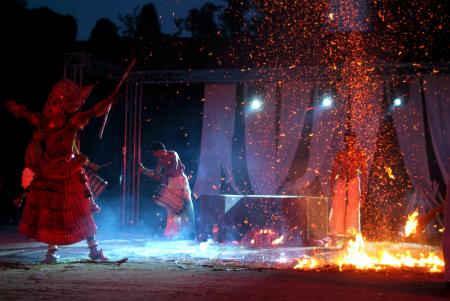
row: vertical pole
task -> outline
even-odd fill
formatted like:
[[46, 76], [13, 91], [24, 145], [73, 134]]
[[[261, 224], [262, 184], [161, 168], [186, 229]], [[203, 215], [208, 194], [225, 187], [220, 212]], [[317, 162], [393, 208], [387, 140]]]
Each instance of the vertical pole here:
[[[141, 149], [142, 127], [142, 85], [138, 85], [138, 108], [139, 106], [138, 113], [138, 145], [137, 149], [138, 153], [138, 164], [142, 163], [141, 162]], [[138, 171], [137, 178], [137, 188], [136, 186], [137, 191], [136, 208], [136, 218], [138, 224], [139, 222], [140, 199], [140, 187], [141, 175]]]
[[125, 212], [127, 197], [127, 173], [128, 147], [127, 148], [128, 140], [128, 111], [129, 101], [128, 97], [129, 91], [129, 86], [127, 83], [125, 92], [124, 117], [124, 139], [122, 153], [123, 157], [122, 178], [122, 213], [121, 211], [122, 220], [121, 222], [123, 227], [125, 224], [125, 218], [126, 220]]
[[133, 226], [135, 223], [135, 211], [136, 189], [136, 178], [137, 172], [136, 168], [137, 162], [137, 118], [138, 112], [137, 97], [136, 93], [137, 91], [137, 83], [133, 81], [133, 92], [132, 90], [133, 96], [133, 148], [132, 165], [131, 169], [132, 173], [132, 194], [131, 215], [131, 219]]

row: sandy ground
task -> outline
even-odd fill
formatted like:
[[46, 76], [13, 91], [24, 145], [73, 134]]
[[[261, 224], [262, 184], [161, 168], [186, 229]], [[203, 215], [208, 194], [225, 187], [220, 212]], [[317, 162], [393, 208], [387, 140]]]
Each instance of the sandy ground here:
[[[87, 254], [84, 244], [79, 244], [65, 248], [60, 252], [65, 258], [60, 264], [48, 266], [37, 263], [39, 258], [45, 253], [45, 246], [25, 240], [19, 236], [1, 233], [0, 242], [0, 300], [200, 300], [387, 300], [450, 300], [450, 290], [446, 289], [442, 282], [442, 274], [433, 274], [417, 271], [364, 272], [358, 271], [339, 272], [335, 268], [319, 271], [298, 271], [272, 268], [268, 265], [260, 267], [250, 264], [234, 265], [226, 261], [217, 261], [177, 255], [173, 253], [165, 256], [154, 242], [155, 250], [140, 257], [136, 255], [136, 247], [152, 248], [141, 240], [127, 241], [107, 240], [103, 241], [103, 246], [112, 249], [115, 245], [120, 251], [111, 252], [117, 259], [129, 250], [130, 260], [122, 265], [80, 262]], [[178, 248], [182, 245], [173, 245]]]

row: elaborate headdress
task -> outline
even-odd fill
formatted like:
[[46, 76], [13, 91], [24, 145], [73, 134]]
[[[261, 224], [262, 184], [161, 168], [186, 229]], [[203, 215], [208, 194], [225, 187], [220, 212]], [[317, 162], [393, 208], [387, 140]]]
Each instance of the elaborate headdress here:
[[63, 111], [67, 113], [73, 113], [80, 109], [80, 108], [85, 102], [87, 98], [90, 94], [94, 86], [90, 86], [82, 87], [78, 86], [75, 82], [67, 79], [63, 79], [56, 83], [52, 88], [48, 99], [46, 105], [56, 105], [61, 106]]

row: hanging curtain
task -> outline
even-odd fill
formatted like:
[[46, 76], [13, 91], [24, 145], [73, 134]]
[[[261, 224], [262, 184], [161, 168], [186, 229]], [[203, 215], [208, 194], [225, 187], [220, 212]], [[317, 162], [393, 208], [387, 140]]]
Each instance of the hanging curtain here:
[[280, 86], [277, 91], [276, 84], [267, 84], [261, 87], [247, 86], [247, 97], [250, 102], [256, 94], [265, 102], [260, 111], [246, 110], [246, 151], [248, 172], [254, 194], [277, 194], [280, 187], [284, 182], [288, 174], [296, 152], [303, 126], [313, 84], [309, 82], [293, 81]]
[[439, 75], [435, 76], [428, 76], [424, 77], [424, 85], [426, 109], [427, 113], [433, 146], [441, 173], [443, 176], [446, 183], [449, 181], [450, 165], [450, 77], [447, 75]]
[[334, 143], [337, 136], [343, 134], [341, 125], [345, 117], [346, 104], [342, 105], [336, 103], [334, 107], [328, 108], [324, 108], [320, 106], [320, 99], [316, 88], [314, 99], [314, 118], [313, 122], [310, 152], [308, 163], [308, 166], [304, 175], [297, 180], [295, 185], [300, 193], [301, 194], [305, 193], [305, 189], [316, 177], [320, 177], [325, 184], [328, 180], [330, 169], [331, 159], [333, 155], [339, 147]]
[[197, 178], [194, 188], [195, 195], [199, 196], [203, 194], [219, 194], [219, 190], [221, 182], [221, 172], [224, 171], [228, 181], [235, 190], [237, 189], [232, 176], [231, 150], [234, 126], [236, 106], [236, 84], [206, 84], [205, 89], [204, 110], [201, 146], [200, 161]]
[[424, 127], [423, 109], [422, 104], [421, 88], [419, 79], [415, 78], [410, 82], [409, 89], [409, 99], [401, 106], [393, 108], [392, 115], [404, 163], [409, 176], [413, 184], [414, 188], [425, 187], [431, 187], [431, 183], [427, 155]]
[[297, 150], [301, 135], [304, 126], [304, 122], [308, 107], [313, 87], [313, 82], [303, 81], [291, 81], [282, 86], [281, 95], [281, 111], [279, 124], [280, 126], [277, 151], [277, 183], [278, 189], [283, 185], [288, 175]]
[[[275, 194], [277, 190], [277, 169], [276, 158], [277, 154], [276, 121], [277, 109], [276, 84], [267, 84], [263, 86], [247, 85], [246, 99], [248, 104], [245, 115], [246, 161], [247, 159], [248, 174], [254, 194]], [[256, 98], [264, 103], [259, 110], [251, 108], [251, 101]]]

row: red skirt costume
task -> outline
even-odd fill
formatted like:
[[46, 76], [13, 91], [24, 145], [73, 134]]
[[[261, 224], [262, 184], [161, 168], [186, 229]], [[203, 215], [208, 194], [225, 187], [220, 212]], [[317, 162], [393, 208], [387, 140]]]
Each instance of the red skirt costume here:
[[92, 195], [88, 185], [88, 181], [81, 163], [71, 156], [70, 158], [60, 159], [56, 161], [43, 158], [38, 165], [38, 170], [27, 194], [27, 199], [19, 228], [20, 232], [29, 237], [48, 244], [63, 245], [76, 243], [96, 234], [96, 226], [92, 214], [92, 204], [91, 199]]

